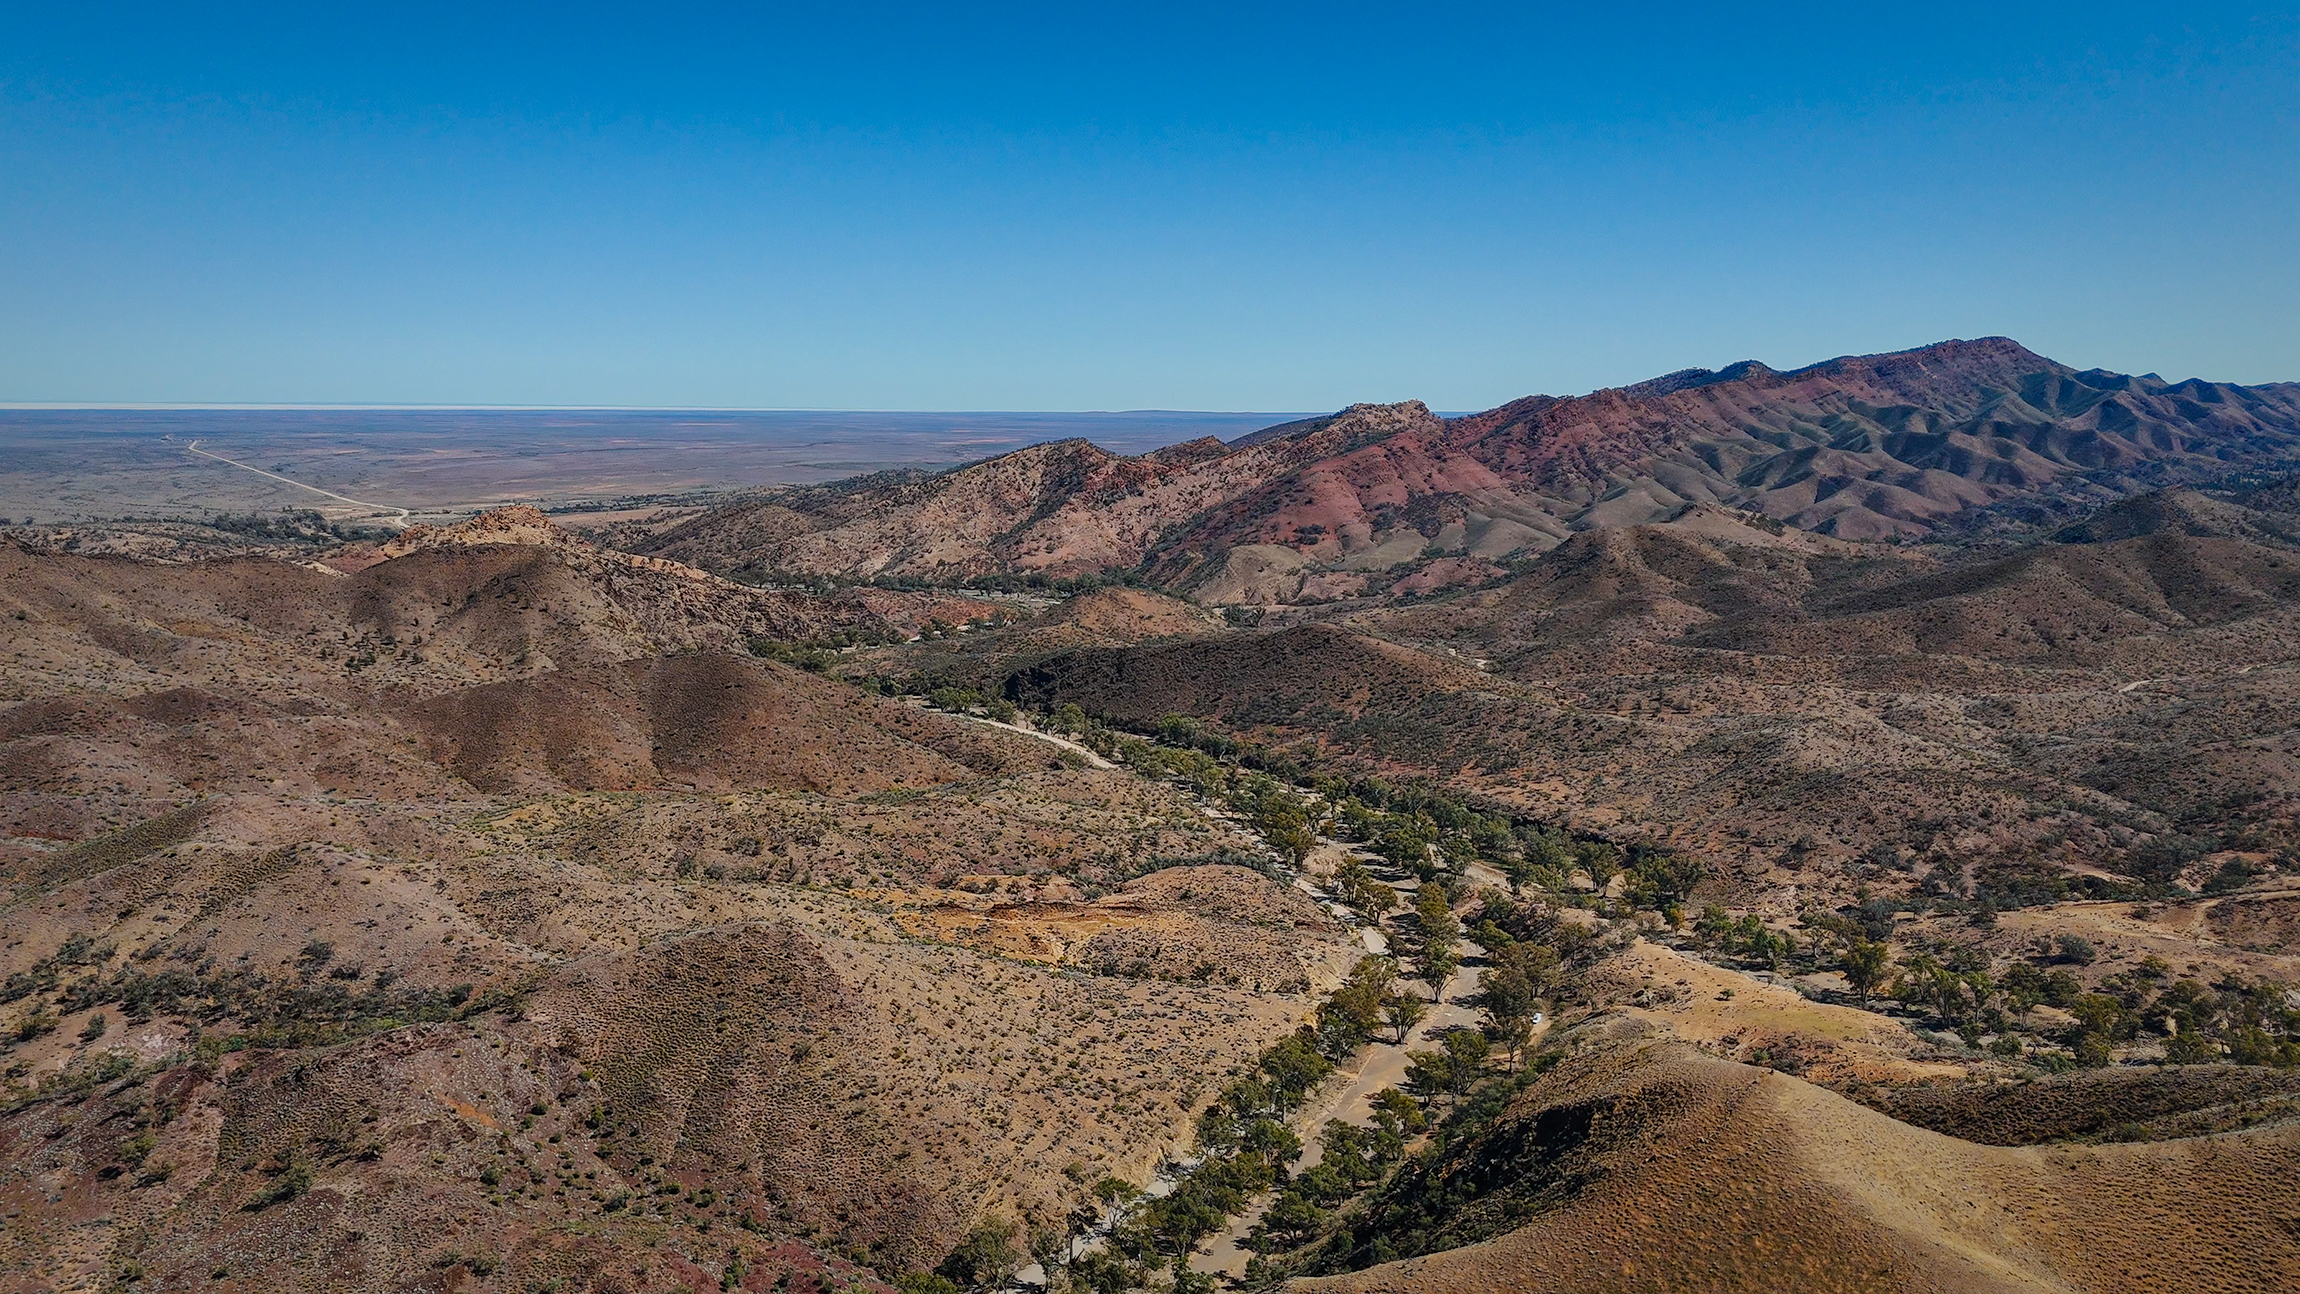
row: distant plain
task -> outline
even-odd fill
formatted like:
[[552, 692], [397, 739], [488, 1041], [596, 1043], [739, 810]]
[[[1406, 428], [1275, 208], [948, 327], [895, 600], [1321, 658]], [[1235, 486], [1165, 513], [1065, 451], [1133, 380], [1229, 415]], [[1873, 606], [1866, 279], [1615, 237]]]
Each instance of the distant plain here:
[[236, 513], [315, 508], [341, 521], [364, 511], [188, 451], [188, 445], [356, 499], [425, 516], [453, 516], [516, 501], [560, 508], [649, 507], [715, 491], [820, 482], [894, 468], [939, 469], [1054, 439], [1081, 437], [1128, 455], [1207, 435], [1228, 440], [1298, 414], [1148, 411], [1065, 413], [532, 409], [0, 408], [0, 519], [46, 525], [126, 518], [186, 520]]

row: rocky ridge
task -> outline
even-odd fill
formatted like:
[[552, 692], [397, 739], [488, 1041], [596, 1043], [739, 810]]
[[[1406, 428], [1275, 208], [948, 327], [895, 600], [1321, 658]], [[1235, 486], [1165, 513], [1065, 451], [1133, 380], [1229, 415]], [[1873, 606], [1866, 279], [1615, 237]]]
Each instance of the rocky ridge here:
[[649, 540], [646, 551], [714, 569], [959, 579], [1002, 572], [1064, 577], [1130, 570], [1214, 604], [1311, 604], [1393, 591], [1418, 594], [1483, 582], [1587, 529], [1668, 521], [1695, 505], [1722, 507], [1836, 538], [1885, 541], [1945, 536], [2009, 506], [2034, 505], [2065, 515], [2142, 491], [2300, 463], [2300, 383], [2252, 387], [2072, 369], [1999, 337], [1776, 371], [1754, 360], [1570, 398], [1534, 396], [1465, 419], [1441, 420], [1419, 402], [1354, 406], [1336, 415], [1277, 426], [1225, 445], [1205, 440], [1125, 459], [1078, 440], [1042, 445], [933, 476], [904, 475], [786, 491], [715, 510]]

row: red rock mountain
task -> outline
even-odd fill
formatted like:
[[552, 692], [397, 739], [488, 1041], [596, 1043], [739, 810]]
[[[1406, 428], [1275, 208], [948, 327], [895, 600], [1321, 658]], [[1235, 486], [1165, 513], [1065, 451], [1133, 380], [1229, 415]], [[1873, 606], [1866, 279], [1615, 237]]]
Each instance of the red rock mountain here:
[[2253, 387], [2074, 370], [2001, 337], [1838, 359], [1784, 374], [1751, 360], [1715, 372], [1696, 369], [1580, 397], [1533, 396], [1457, 421], [1437, 418], [1421, 402], [1354, 406], [1334, 416], [1271, 427], [1227, 445], [1206, 439], [1127, 459], [1077, 440], [1044, 444], [933, 476], [893, 475], [783, 492], [718, 509], [656, 538], [649, 551], [710, 568], [842, 576], [907, 575], [947, 578], [1020, 571], [1059, 577], [1134, 568], [1210, 603], [1294, 603], [1475, 582], [1500, 574], [1499, 561], [1546, 552], [1579, 530], [1667, 521], [1696, 504], [1720, 505], [1848, 540], [1912, 538], [1979, 527], [2011, 508], [2047, 521], [2142, 491], [2300, 463], [2300, 383]]

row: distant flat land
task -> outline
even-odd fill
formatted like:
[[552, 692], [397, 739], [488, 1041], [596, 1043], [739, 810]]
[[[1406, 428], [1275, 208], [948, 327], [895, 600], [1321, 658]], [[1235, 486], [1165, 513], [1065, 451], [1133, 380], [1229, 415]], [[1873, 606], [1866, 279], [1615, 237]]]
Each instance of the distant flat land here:
[[967, 413], [656, 410], [418, 409], [74, 409], [0, 409], [0, 518], [49, 524], [130, 517], [188, 519], [227, 513], [310, 507], [341, 519], [366, 511], [189, 451], [189, 445], [326, 491], [423, 516], [460, 514], [513, 501], [553, 507], [641, 505], [704, 492], [823, 481], [892, 468], [942, 468], [1049, 440], [1080, 437], [1128, 455], [1207, 435], [1229, 439], [1297, 415], [1286, 413]]

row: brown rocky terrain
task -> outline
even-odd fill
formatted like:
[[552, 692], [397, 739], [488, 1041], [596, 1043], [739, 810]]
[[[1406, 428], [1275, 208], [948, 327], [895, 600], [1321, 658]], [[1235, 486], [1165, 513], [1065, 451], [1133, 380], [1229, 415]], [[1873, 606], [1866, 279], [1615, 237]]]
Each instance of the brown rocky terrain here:
[[[2276, 1069], [2244, 1082], [2176, 1066], [2155, 1086], [2118, 1073], [2039, 1079], [2040, 1038], [2075, 1038], [2102, 1009], [2146, 1016], [2150, 996], [2274, 994], [2297, 980], [2284, 875], [2300, 866], [2292, 647], [2300, 554], [2291, 480], [2148, 489], [2152, 481], [2213, 478], [2226, 464], [2197, 448], [2224, 434], [2244, 462], [2278, 462], [2281, 390], [2201, 399], [2202, 437], [2136, 428], [2182, 414], [2167, 386], [2064, 373], [2024, 386], [2004, 373], [2035, 358], [1993, 342], [1785, 376], [1754, 371], [1557, 410], [1551, 404], [1375, 439], [1205, 514], [1153, 547], [1142, 569], [1209, 602], [1265, 604], [1263, 625], [1073, 639], [1015, 629], [870, 651], [872, 670], [958, 684], [1047, 713], [1065, 704], [1135, 732], [1185, 714], [1309, 768], [1439, 785], [1530, 821], [1705, 860], [1696, 901], [1810, 942], [1797, 979], [1749, 977], [1688, 945], [1635, 944], [1590, 981], [1607, 1028], [1649, 1031], [1715, 1060], [1646, 1051], [1614, 1072], [1630, 1129], [1593, 1156], [1538, 1095], [1448, 1147], [1498, 1145], [1421, 1162], [1334, 1225], [1368, 1245], [1367, 1289], [1575, 1286], [1777, 1288], [1783, 1271], [1820, 1288], [2276, 1288], [2300, 1254], [2283, 1225], [2250, 1222], [2290, 1159], [2293, 1104]], [[1865, 465], [1826, 452], [1733, 460], [1735, 479], [1763, 487], [1701, 495], [1603, 475], [1651, 465], [1687, 426], [1755, 425], [1758, 401], [1781, 401], [1783, 424], [1863, 425]], [[1479, 554], [1442, 508], [1502, 480], [1492, 461], [1547, 482], [1542, 541], [1484, 521], [1510, 545]], [[1989, 975], [2052, 984], [2053, 1003], [2008, 996], [1995, 1025], [1908, 1006], [1927, 966], [1983, 967], [1970, 1000], [1990, 1001]], [[1822, 949], [1854, 926], [1885, 948], [1892, 1010], [1848, 990]], [[1940, 410], [1927, 436], [1877, 435], [1882, 400], [1922, 389]], [[2167, 1060], [2173, 1024], [2083, 1043], [2128, 1066]], [[2056, 1201], [2067, 1194], [2096, 1230], [2147, 1217], [2107, 1247], [2063, 1242]], [[1435, 509], [1431, 523], [1385, 534], [1370, 498]], [[1422, 1172], [1435, 1213], [1397, 1213]], [[1860, 469], [1893, 490], [1815, 478]], [[1462, 1210], [1465, 1189], [1514, 1201]], [[1630, 406], [1667, 417], [1625, 425]], [[1551, 439], [1574, 452], [1519, 452]]]
[[782, 492], [715, 511], [651, 537], [645, 551], [719, 569], [854, 576], [891, 575], [970, 576], [1006, 569], [1072, 574], [1134, 565], [1176, 518], [1194, 515], [1244, 487], [1408, 427], [1436, 423], [1424, 407], [1413, 404], [1393, 407], [1364, 405], [1286, 438], [1232, 448], [1208, 437], [1127, 459], [1079, 439], [1039, 445], [939, 475], [887, 474], [824, 487]]
[[2278, 1289], [2300, 1274], [2300, 1218], [2282, 1201], [2300, 1126], [2300, 658], [2300, 392], [2078, 372], [1991, 338], [1778, 373], [1752, 363], [1446, 421], [1417, 404], [1369, 407], [1131, 458], [1063, 441], [965, 467], [788, 490], [586, 541], [529, 508], [366, 539], [279, 524], [27, 535], [0, 553], [0, 1273], [7, 1288], [481, 1290], [990, 1289], [1036, 1248], [1060, 1294], [1170, 1288], [1195, 1255], [1249, 1285], [1399, 1289]]
[[[0, 1114], [0, 1282], [14, 1289], [668, 1289], [869, 1286], [932, 1266], [984, 1218], [1055, 1225], [1100, 1175], [1145, 1178], [1160, 1153], [1182, 1149], [1193, 1108], [1350, 967], [1357, 945], [1307, 899], [1229, 861], [1258, 847], [1170, 789], [1124, 773], [1081, 768], [1046, 743], [862, 691], [747, 650], [855, 631], [901, 636], [854, 597], [751, 589], [664, 562], [599, 551], [516, 512], [343, 555], [344, 571], [262, 557], [186, 562], [5, 551], [0, 752], [9, 1105]], [[1055, 940], [986, 938], [986, 924], [1062, 932]]]
[[1226, 627], [1224, 621], [1203, 607], [1166, 594], [1138, 588], [1108, 586], [1067, 598], [1024, 627], [1025, 632], [1000, 643], [1001, 652], [1018, 652], [1081, 645], [1121, 645], [1159, 638], [1200, 635]]
[[1450, 1149], [1428, 1172], [1437, 1179], [1395, 1197], [1393, 1227], [1440, 1251], [1298, 1284], [1316, 1290], [2005, 1290], [2272, 1289], [2300, 1278], [2290, 1207], [2279, 1184], [2300, 1155], [2300, 1132], [2290, 1126], [2168, 1143], [2046, 1148], [1985, 1146], [1910, 1127], [1792, 1076], [1715, 1060], [1671, 1043], [1612, 1041], [1567, 1062], [1522, 1094], [1486, 1134]]
[[714, 510], [639, 541], [643, 550], [719, 570], [955, 579], [1003, 572], [1065, 577], [1132, 568], [1212, 604], [1282, 605], [1479, 584], [1585, 530], [1663, 522], [1698, 504], [1745, 511], [1813, 533], [1860, 540], [1963, 534], [2077, 514], [2132, 493], [2300, 464], [2300, 386], [2247, 386], [2075, 370], [1996, 337], [1883, 355], [1846, 357], [1783, 374], [1753, 361], [1570, 398], [1533, 396], [1469, 418], [1440, 420], [1419, 403], [1355, 406], [1334, 416], [1277, 426], [1225, 445], [1204, 440], [1121, 459], [1078, 440], [1044, 445], [933, 476], [904, 475], [792, 490]]
[[1234, 731], [1396, 774], [1435, 773], [1537, 815], [1704, 854], [1743, 898], [1919, 882], [1964, 895], [2090, 870], [2195, 883], [2229, 858], [2289, 855], [2299, 782], [2292, 693], [2300, 548], [2277, 536], [2295, 517], [2177, 491], [2118, 505], [2043, 542], [2003, 553], [1855, 545], [1700, 507], [1669, 523], [1585, 531], [1492, 588], [1347, 612], [1277, 630], [1060, 650], [1005, 664], [979, 644], [930, 664], [1041, 705], [1067, 702], [1137, 727], [1173, 712], [1217, 719]]

